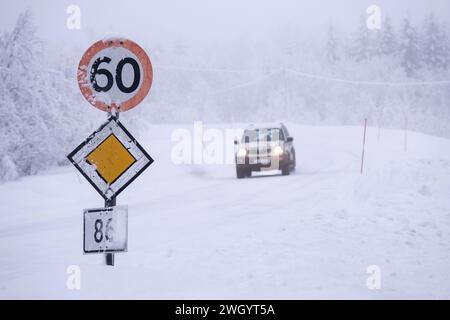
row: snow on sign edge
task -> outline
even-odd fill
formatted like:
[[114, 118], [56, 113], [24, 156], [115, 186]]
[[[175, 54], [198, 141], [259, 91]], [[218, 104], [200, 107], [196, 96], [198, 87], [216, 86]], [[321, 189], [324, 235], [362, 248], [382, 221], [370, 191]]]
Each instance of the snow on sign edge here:
[[[111, 199], [119, 194], [149, 166], [153, 163], [153, 159], [142, 147], [137, 141], [118, 120], [116, 117], [112, 116], [82, 143], [71, 152], [67, 157], [70, 161], [77, 169], [89, 182], [105, 200]], [[95, 165], [91, 165], [86, 161], [86, 157], [102, 143], [112, 132], [116, 137], [131, 154], [136, 160], [128, 169], [124, 171], [116, 181], [109, 185], [102, 179], [96, 170]]]
[[[90, 254], [112, 252], [128, 252], [128, 206], [121, 205], [123, 206], [117, 206], [105, 208], [96, 208], [84, 209], [83, 216], [83, 254]], [[96, 241], [91, 241], [93, 234], [86, 231], [89, 224], [92, 220], [92, 216], [97, 214], [94, 219], [99, 219], [98, 215], [104, 215], [108, 216], [110, 213], [113, 223], [112, 227], [114, 231], [113, 240], [109, 245], [105, 245], [106, 241], [105, 236], [100, 243], [92, 243]], [[116, 234], [121, 230], [124, 231]]]
[[[89, 103], [100, 110], [107, 112], [115, 111], [120, 112], [128, 111], [138, 105], [147, 95], [151, 87], [153, 79], [153, 68], [149, 57], [142, 47], [130, 40], [119, 38], [99, 40], [86, 50], [79, 63], [77, 74], [77, 79], [80, 90], [82, 94]], [[88, 67], [93, 57], [100, 51], [111, 47], [121, 47], [130, 51], [138, 58], [143, 70], [143, 82], [139, 89], [131, 98], [119, 104], [112, 103], [108, 103], [99, 99], [93, 91], [89, 79], [88, 72]]]

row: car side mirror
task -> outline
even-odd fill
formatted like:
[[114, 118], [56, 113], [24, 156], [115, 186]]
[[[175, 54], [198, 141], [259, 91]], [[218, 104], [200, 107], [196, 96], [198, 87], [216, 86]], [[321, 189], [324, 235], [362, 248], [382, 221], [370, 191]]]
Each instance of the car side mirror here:
[[290, 137], [287, 137], [286, 141], [288, 142], [292, 142], [293, 141], [293, 137], [289, 136]]
[[234, 144], [237, 145], [238, 144], [238, 140], [234, 140]]

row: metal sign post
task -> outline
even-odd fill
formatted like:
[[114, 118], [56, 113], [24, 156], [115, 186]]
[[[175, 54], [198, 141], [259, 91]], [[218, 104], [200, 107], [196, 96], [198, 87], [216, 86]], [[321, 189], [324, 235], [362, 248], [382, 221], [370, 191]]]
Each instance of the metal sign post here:
[[140, 103], [149, 92], [153, 78], [153, 69], [149, 58], [143, 49], [135, 43], [127, 39], [118, 38], [98, 41], [89, 48], [82, 57], [78, 67], [77, 79], [80, 90], [88, 102], [98, 109], [107, 112], [107, 121], [103, 124], [82, 143], [67, 156], [71, 162], [105, 200], [105, 208], [84, 209], [84, 221], [83, 250], [84, 254], [101, 253], [105, 255], [106, 265], [114, 266], [114, 253], [119, 252], [126, 252], [128, 244], [128, 210], [126, 206], [116, 206], [116, 197], [145, 170], [153, 163], [153, 159], [119, 121], [119, 113], [132, 109]]
[[[114, 266], [114, 253], [105, 253], [105, 262], [107, 266]], [[112, 198], [108, 200], [107, 198], [105, 201], [105, 208], [113, 207], [116, 206], [116, 197], [112, 197]], [[108, 112], [108, 118], [112, 116], [112, 112]], [[119, 119], [119, 112], [116, 112], [116, 118]]]
[[[110, 266], [114, 266], [114, 253], [105, 253], [105, 259], [106, 265]], [[105, 208], [112, 207], [116, 206], [116, 199], [114, 196], [113, 198], [109, 200], [105, 200]]]

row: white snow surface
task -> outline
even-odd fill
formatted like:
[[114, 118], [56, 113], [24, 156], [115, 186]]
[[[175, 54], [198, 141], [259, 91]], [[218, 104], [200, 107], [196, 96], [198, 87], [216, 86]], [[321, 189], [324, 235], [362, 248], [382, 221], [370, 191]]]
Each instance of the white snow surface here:
[[[359, 127], [319, 127], [299, 126], [288, 123], [297, 153], [297, 171], [289, 176], [260, 175], [237, 181], [233, 165], [174, 165], [171, 160], [171, 132], [180, 127], [191, 129], [192, 125], [155, 125], [138, 140], [156, 161], [118, 197], [118, 205], [129, 205], [129, 244], [127, 253], [116, 254], [116, 267], [105, 267], [103, 255], [82, 255], [83, 209], [103, 206], [103, 202], [97, 193], [73, 167], [68, 166], [0, 185], [0, 299], [18, 298], [107, 299], [123, 298], [178, 299], [317, 299], [329, 298], [376, 299], [416, 298], [435, 299], [450, 299], [450, 140], [408, 131], [408, 145], [406, 153], [403, 145], [404, 131], [382, 130], [378, 141], [376, 128], [368, 128], [364, 174], [359, 173], [363, 129]], [[381, 287], [378, 291], [366, 288], [367, 267], [376, 264], [381, 269]], [[69, 265], [79, 265], [81, 272], [81, 290], [69, 290], [66, 286]], [[73, 146], [67, 146], [67, 154]]]

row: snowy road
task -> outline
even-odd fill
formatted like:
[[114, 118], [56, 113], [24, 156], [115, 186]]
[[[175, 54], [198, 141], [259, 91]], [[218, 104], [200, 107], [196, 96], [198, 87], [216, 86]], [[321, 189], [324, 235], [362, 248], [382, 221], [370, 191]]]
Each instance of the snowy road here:
[[[375, 127], [368, 130], [365, 173], [359, 174], [362, 129], [358, 127], [308, 127], [290, 125], [297, 153], [297, 172], [289, 176], [259, 176], [237, 181], [232, 165], [174, 165], [171, 161], [171, 132], [178, 126], [155, 126], [139, 141], [157, 161], [120, 196], [117, 203], [129, 205], [129, 253], [116, 254], [116, 267], [104, 267], [102, 255], [82, 255], [82, 209], [103, 206], [102, 200], [89, 184], [71, 167], [60, 168], [0, 186], [0, 298], [191, 298], [276, 298], [296, 299], [306, 298], [450, 298], [450, 140], [409, 132], [407, 153], [403, 149], [403, 131], [383, 130], [379, 142]], [[381, 289], [369, 290], [366, 286], [366, 268], [375, 264], [381, 269]], [[66, 269], [70, 264], [81, 267], [81, 290], [68, 290]]]

